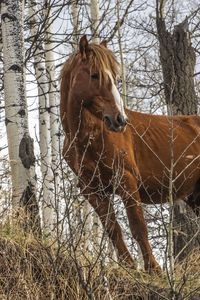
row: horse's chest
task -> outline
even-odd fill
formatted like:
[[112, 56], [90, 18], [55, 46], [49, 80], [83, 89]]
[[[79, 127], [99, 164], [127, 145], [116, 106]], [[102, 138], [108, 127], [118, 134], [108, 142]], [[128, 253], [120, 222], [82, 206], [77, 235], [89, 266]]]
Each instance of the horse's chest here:
[[124, 158], [125, 154], [124, 151], [118, 151], [113, 147], [108, 147], [101, 139], [97, 140], [91, 138], [87, 143], [82, 144], [78, 146], [78, 158], [77, 156], [80, 173], [85, 182], [89, 182], [94, 185], [100, 186], [104, 189], [110, 188], [113, 184], [116, 179], [116, 174], [123, 172], [124, 168]]

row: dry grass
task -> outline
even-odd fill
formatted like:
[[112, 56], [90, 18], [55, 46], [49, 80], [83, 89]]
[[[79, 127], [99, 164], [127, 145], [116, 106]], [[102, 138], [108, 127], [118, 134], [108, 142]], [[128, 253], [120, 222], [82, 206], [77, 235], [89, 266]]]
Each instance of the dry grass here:
[[[149, 300], [172, 299], [170, 295], [170, 286], [166, 275], [151, 277], [142, 272], [128, 270], [113, 263], [104, 267], [99, 263], [93, 263], [92, 259], [88, 262], [83, 258], [75, 259], [74, 256], [65, 250], [59, 251], [56, 244], [50, 244], [49, 241], [42, 242], [34, 239], [31, 235], [23, 235], [23, 232], [15, 228], [15, 230], [5, 227], [0, 238], [0, 300], [6, 299], [17, 300], [34, 300], [57, 299], [82, 300], [86, 299], [105, 300], [111, 299], [128, 300]], [[176, 267], [177, 290], [180, 290], [183, 297], [178, 299], [200, 299], [200, 262], [200, 253], [194, 252], [190, 256], [184, 263]]]

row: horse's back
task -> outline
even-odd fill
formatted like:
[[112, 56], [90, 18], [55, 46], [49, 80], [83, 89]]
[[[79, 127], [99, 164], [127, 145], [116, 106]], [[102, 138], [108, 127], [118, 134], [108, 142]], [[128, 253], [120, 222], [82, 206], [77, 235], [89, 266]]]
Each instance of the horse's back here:
[[200, 117], [196, 116], [180, 116], [172, 117], [149, 115], [147, 114], [133, 113], [131, 119], [132, 132], [134, 137], [134, 143], [136, 163], [140, 173], [142, 185], [148, 187], [150, 194], [161, 193], [164, 191], [168, 191], [170, 172], [173, 172], [174, 187], [177, 192], [177, 197], [189, 194], [192, 190], [195, 183], [200, 177]]

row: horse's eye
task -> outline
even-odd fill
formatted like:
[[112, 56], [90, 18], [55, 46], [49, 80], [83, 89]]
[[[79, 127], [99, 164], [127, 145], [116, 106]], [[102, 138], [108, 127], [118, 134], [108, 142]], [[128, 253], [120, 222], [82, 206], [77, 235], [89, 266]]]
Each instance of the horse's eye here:
[[99, 78], [99, 74], [97, 73], [93, 73], [95, 74], [91, 74], [91, 78], [95, 80], [98, 80]]

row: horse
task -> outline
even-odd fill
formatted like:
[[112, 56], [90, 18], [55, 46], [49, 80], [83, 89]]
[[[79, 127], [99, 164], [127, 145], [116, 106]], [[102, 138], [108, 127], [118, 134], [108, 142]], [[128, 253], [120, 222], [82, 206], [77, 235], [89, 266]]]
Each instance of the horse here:
[[105, 41], [98, 44], [88, 42], [87, 37], [83, 36], [80, 40], [78, 49], [64, 63], [61, 74], [61, 94], [60, 111], [62, 124], [65, 135], [63, 150], [63, 156], [69, 166], [78, 177], [78, 185], [82, 194], [87, 199], [98, 215], [104, 228], [115, 247], [119, 259], [131, 268], [135, 268], [135, 262], [124, 240], [122, 230], [118, 222], [111, 197], [113, 193], [121, 197], [126, 211], [132, 236], [140, 246], [144, 261], [144, 268], [149, 272], [161, 272], [161, 269], [153, 254], [148, 238], [148, 234], [141, 203], [150, 204], [159, 204], [169, 201], [169, 194], [171, 190], [174, 201], [185, 200], [199, 215], [200, 199], [200, 116], [173, 116], [153, 115], [135, 112], [125, 108], [117, 86], [117, 81], [120, 75], [120, 66], [112, 51], [108, 49]]

